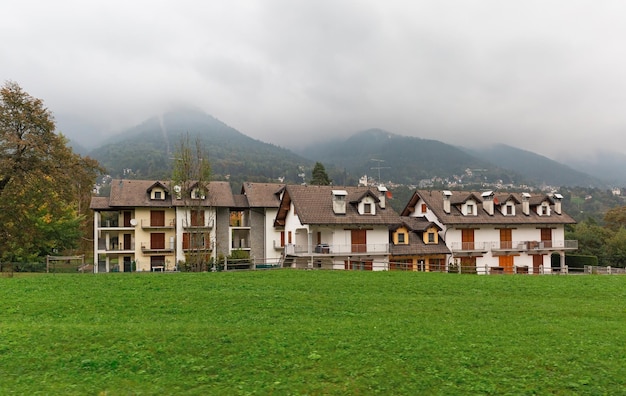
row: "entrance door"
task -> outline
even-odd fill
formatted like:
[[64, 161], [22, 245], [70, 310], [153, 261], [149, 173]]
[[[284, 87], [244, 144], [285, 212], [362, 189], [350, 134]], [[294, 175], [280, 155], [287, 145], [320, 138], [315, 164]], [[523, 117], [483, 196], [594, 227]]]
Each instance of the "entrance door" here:
[[514, 260], [514, 256], [499, 256], [499, 266], [503, 268], [503, 273], [508, 274], [512, 274], [513, 272]]
[[130, 272], [132, 271], [131, 266], [131, 257], [129, 256], [124, 256], [123, 259], [123, 271], [126, 272]]
[[150, 249], [165, 249], [165, 233], [151, 233], [150, 238], [151, 242], [150, 246]]
[[503, 249], [511, 249], [512, 245], [512, 229], [500, 229], [500, 248]]
[[352, 247], [351, 252], [367, 252], [366, 230], [351, 230], [351, 243]]
[[533, 274], [539, 274], [540, 272], [540, 268], [543, 264], [543, 255], [533, 255]]
[[123, 216], [123, 222], [124, 222], [123, 226], [126, 227], [131, 227], [131, 212], [129, 211], [124, 211]]
[[462, 229], [462, 250], [474, 250], [474, 229]]
[[154, 227], [161, 227], [165, 226], [165, 213], [166, 212], [162, 211], [153, 210], [150, 214], [150, 225]]
[[552, 230], [549, 228], [542, 228], [541, 231], [541, 240], [543, 243], [543, 247], [546, 248], [551, 248], [552, 246]]

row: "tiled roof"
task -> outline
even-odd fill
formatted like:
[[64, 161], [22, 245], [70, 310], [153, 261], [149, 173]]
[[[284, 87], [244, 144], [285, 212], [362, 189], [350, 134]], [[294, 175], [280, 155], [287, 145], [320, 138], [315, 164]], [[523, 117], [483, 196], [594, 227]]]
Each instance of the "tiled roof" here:
[[[164, 200], [151, 200], [148, 192], [151, 188], [161, 185], [168, 190], [169, 182], [150, 180], [127, 180], [115, 179], [111, 181], [111, 189], [109, 197], [96, 197], [108, 200], [108, 207], [112, 208], [123, 207], [159, 207], [182, 206], [188, 205], [189, 201], [184, 200], [172, 199], [171, 191], [167, 192]], [[204, 200], [192, 201], [204, 206], [234, 207], [235, 203], [230, 185], [228, 182], [219, 181], [209, 182], [208, 193]], [[96, 201], [92, 200], [92, 209], [99, 209], [104, 208], [104, 203], [99, 200]], [[97, 203], [98, 207], [94, 207]]]
[[[172, 205], [171, 195], [167, 194], [164, 200], [151, 200], [148, 191], [158, 181], [152, 180], [129, 180], [113, 179], [111, 183], [109, 202], [109, 207], [168, 207]], [[162, 182], [163, 186], [168, 184], [166, 182]]]
[[91, 198], [90, 207], [90, 209], [95, 210], [105, 210], [110, 208], [109, 205], [109, 198], [107, 197], [102, 197], [96, 196]]
[[[356, 198], [361, 197], [370, 189], [367, 187], [350, 187], [303, 185], [289, 185], [285, 187], [286, 189], [286, 195], [293, 203], [301, 223], [306, 224], [344, 224], [348, 225], [352, 224], [363, 225], [389, 225], [399, 223], [399, 216], [388, 204], [383, 210], [377, 202], [375, 215], [363, 215], [359, 214], [355, 205], [350, 203]], [[335, 214], [333, 210], [333, 199], [332, 190], [345, 190], [348, 194], [346, 205], [346, 214]], [[378, 197], [378, 191], [371, 190], [374, 196]]]
[[245, 182], [242, 187], [242, 192], [247, 198], [250, 207], [259, 208], [278, 208], [280, 204], [280, 200], [277, 194], [284, 188], [284, 184], [264, 183], [257, 183]]
[[[506, 216], [501, 213], [499, 209], [495, 209], [493, 215], [489, 215], [482, 207], [482, 200], [479, 193], [469, 193], [466, 191], [452, 191], [450, 210], [450, 213], [446, 213], [443, 208], [444, 200], [442, 192], [425, 190], [418, 190], [414, 194], [409, 203], [402, 214], [407, 216], [412, 211], [419, 200], [419, 198], [423, 199], [427, 206], [443, 224], [447, 225], [496, 224], [536, 224], [540, 225], [551, 224], [573, 224], [577, 222], [570, 216], [563, 212], [559, 215], [554, 210], [554, 200], [547, 195], [537, 194], [532, 194], [529, 199], [530, 211], [528, 215], [524, 214], [522, 210], [522, 195], [517, 193], [505, 194], [507, 198], [513, 196], [517, 201], [514, 216]], [[477, 201], [478, 205], [477, 215], [463, 215], [456, 205], [465, 201], [471, 195]], [[534, 208], [545, 201], [551, 204], [551, 214], [542, 216], [538, 215]]]
[[250, 207], [246, 196], [242, 194], [235, 194], [237, 195], [233, 195], [234, 203], [234, 204], [233, 208], [244, 209], [246, 209]]

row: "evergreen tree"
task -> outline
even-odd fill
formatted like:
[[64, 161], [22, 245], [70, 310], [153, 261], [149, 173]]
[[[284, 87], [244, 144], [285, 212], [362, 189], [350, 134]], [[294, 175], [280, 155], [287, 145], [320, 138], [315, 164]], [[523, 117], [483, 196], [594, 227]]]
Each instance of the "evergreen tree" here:
[[317, 161], [312, 171], [312, 178], [310, 182], [311, 185], [330, 185], [331, 181], [322, 163], [318, 162]]

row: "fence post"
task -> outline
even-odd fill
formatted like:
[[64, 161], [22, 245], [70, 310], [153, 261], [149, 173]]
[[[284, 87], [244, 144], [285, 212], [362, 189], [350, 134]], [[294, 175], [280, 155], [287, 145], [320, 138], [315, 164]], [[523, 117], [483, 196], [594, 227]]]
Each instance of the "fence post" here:
[[607, 266], [607, 275], [611, 275], [612, 273], [612, 271], [611, 266]]

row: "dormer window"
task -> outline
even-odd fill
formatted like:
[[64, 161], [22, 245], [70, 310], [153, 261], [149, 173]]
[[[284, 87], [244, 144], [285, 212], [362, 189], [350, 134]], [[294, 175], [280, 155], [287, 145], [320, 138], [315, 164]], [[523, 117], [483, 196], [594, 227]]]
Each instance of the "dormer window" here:
[[398, 244], [405, 244], [405, 234], [404, 232], [400, 232], [397, 234], [397, 238]]
[[462, 213], [467, 216], [472, 216], [476, 215], [476, 207], [473, 201], [465, 204]]
[[428, 243], [435, 243], [435, 232], [428, 232]]
[[154, 194], [154, 199], [161, 200], [162, 198], [162, 192], [160, 191], [155, 191]]
[[550, 214], [550, 209], [547, 203], [545, 202], [543, 202], [538, 208], [538, 214], [541, 216], [549, 216]]
[[372, 212], [372, 204], [370, 203], [364, 203], [364, 211], [363, 209], [364, 214], [371, 214]]
[[507, 203], [505, 206], [505, 214], [508, 216], [514, 216], [515, 214], [515, 206], [511, 203]]
[[194, 199], [205, 199], [205, 195], [203, 191], [201, 189], [197, 188], [196, 188], [192, 190], [191, 194], [191, 198]]

